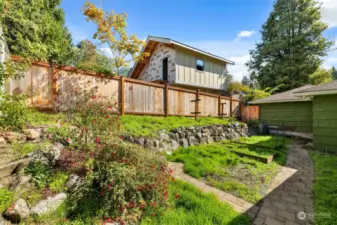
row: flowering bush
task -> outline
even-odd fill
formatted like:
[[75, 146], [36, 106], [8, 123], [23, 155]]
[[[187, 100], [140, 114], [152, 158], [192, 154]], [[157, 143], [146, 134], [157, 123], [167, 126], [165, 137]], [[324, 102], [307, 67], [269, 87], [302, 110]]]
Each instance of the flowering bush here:
[[80, 186], [79, 186], [71, 192], [69, 201], [74, 212], [80, 213], [91, 212], [93, 216], [98, 216], [108, 221], [117, 221], [121, 223], [132, 220], [133, 221], [138, 219], [145, 213], [155, 214], [158, 208], [164, 205], [168, 196], [168, 184], [171, 179], [170, 171], [166, 168], [165, 158], [161, 158], [153, 152], [144, 149], [140, 147], [124, 143], [116, 140], [98, 148], [96, 152], [89, 153], [90, 160], [89, 161], [90, 168], [88, 174]]
[[98, 97], [94, 88], [89, 91], [75, 91], [75, 98], [66, 98], [62, 105], [67, 117], [65, 122], [71, 126], [70, 133], [66, 140], [68, 148], [62, 152], [57, 165], [65, 170], [77, 173], [84, 179], [70, 191], [68, 204], [70, 210], [69, 215], [76, 217], [86, 216], [91, 217], [98, 217], [107, 222], [117, 221], [121, 224], [139, 219], [143, 214], [158, 214], [158, 208], [164, 205], [168, 196], [168, 183], [171, 178], [170, 173], [167, 169], [165, 158], [155, 153], [137, 146], [125, 143], [119, 135], [119, 131], [121, 127], [117, 102], [104, 97]]
[[72, 94], [75, 96], [66, 97], [63, 101], [59, 102], [60, 110], [65, 111], [66, 115], [66, 121], [58, 121], [61, 127], [66, 122], [70, 124], [72, 128], [69, 137], [65, 140], [71, 146], [81, 150], [89, 151], [96, 148], [96, 145], [106, 142], [111, 136], [115, 136], [120, 128], [119, 115], [113, 114], [112, 113], [117, 111], [118, 103], [113, 100], [106, 97], [98, 97], [96, 94], [96, 87], [89, 90], [81, 91], [75, 88]]

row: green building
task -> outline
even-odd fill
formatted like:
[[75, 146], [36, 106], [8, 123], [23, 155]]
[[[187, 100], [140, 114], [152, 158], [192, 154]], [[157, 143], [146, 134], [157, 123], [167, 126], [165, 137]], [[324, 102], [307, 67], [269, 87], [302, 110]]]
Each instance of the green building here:
[[313, 104], [310, 97], [299, 97], [294, 95], [294, 92], [297, 92], [313, 87], [312, 85], [308, 85], [280, 93], [261, 99], [255, 100], [249, 104], [259, 105], [259, 119], [261, 123], [271, 126], [277, 126], [286, 130], [291, 131], [310, 133], [312, 132], [313, 122], [313, 115], [312, 108]]
[[313, 136], [314, 148], [318, 150], [332, 152], [337, 153], [337, 80], [329, 83], [317, 86], [315, 86], [305, 90], [295, 92], [294, 94], [301, 97], [309, 97], [313, 98]]
[[322, 151], [325, 151], [337, 153], [337, 81], [315, 86], [309, 85], [273, 95], [266, 98], [256, 100], [249, 103], [250, 104], [259, 105], [259, 119], [261, 123], [272, 126], [278, 126], [282, 128], [284, 123], [284, 129], [288, 131], [307, 133], [313, 133], [313, 139], [314, 149]]

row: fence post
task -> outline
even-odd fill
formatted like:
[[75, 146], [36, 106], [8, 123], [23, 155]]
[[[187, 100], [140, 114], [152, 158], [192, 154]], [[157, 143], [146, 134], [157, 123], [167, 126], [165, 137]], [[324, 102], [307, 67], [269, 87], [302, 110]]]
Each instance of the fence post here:
[[219, 95], [218, 100], [218, 117], [221, 118], [221, 95]]
[[57, 100], [57, 86], [58, 72], [54, 67], [53, 65], [50, 65], [51, 76], [52, 80], [52, 107], [55, 107], [55, 103]]
[[165, 85], [164, 102], [164, 107], [165, 117], [169, 116], [168, 115], [169, 107], [169, 98], [168, 94], [169, 94], [168, 84]]
[[125, 106], [124, 108], [125, 96], [124, 92], [125, 84], [125, 77], [121, 77], [120, 90], [120, 114], [123, 115], [124, 115], [124, 110]]
[[199, 110], [199, 91], [201, 90], [197, 89], [196, 94], [195, 110], [195, 120], [199, 119], [198, 118]]
[[233, 113], [232, 114], [233, 100], [232, 95], [230, 98], [230, 117], [232, 117]]

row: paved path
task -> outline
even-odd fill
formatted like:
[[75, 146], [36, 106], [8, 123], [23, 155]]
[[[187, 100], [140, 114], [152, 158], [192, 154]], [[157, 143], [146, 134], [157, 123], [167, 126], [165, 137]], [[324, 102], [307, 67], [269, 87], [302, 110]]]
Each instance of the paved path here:
[[[298, 171], [284, 182], [282, 182], [282, 178], [277, 178], [272, 182], [270, 193], [264, 198], [263, 203], [254, 221], [254, 225], [302, 225], [313, 224], [313, 207], [312, 190], [314, 174], [314, 168], [313, 163], [308, 155], [307, 151], [304, 148], [304, 144], [296, 140], [291, 146], [288, 146], [288, 155], [286, 165], [286, 167], [295, 169]], [[300, 216], [303, 219], [299, 219]]]

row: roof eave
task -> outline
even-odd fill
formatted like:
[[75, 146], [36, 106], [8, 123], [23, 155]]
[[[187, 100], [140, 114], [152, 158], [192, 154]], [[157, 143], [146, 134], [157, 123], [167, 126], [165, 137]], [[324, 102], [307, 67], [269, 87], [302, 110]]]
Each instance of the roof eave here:
[[275, 103], [279, 103], [294, 102], [302, 102], [313, 101], [310, 99], [295, 99], [297, 100], [293, 99], [286, 99], [282, 100], [269, 101], [257, 102], [248, 102], [248, 104], [253, 105], [266, 104]]
[[337, 94], [337, 90], [329, 90], [325, 91], [320, 91], [304, 92], [298, 92], [296, 93], [297, 92], [293, 93], [297, 96], [309, 96], [324, 95]]

